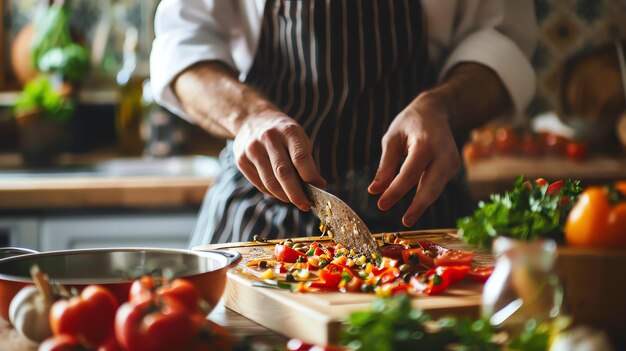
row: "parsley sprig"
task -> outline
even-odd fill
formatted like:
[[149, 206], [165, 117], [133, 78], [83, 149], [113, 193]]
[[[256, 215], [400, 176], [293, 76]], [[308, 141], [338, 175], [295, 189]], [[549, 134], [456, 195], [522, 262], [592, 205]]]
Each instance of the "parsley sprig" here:
[[493, 240], [500, 235], [522, 240], [531, 240], [539, 238], [551, 238], [560, 242], [564, 240], [563, 233], [564, 227], [567, 216], [581, 191], [580, 181], [566, 180], [564, 185], [557, 193], [548, 194], [548, 185], [539, 186], [533, 182], [525, 181], [524, 177], [519, 177], [515, 180], [513, 189], [503, 194], [492, 194], [489, 202], [481, 202], [472, 216], [462, 218], [457, 221], [458, 235], [466, 242], [473, 245], [490, 248]]

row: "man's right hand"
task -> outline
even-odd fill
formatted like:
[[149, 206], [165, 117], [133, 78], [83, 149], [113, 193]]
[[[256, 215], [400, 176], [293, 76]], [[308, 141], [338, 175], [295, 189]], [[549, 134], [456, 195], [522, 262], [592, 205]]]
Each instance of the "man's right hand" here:
[[307, 183], [322, 187], [326, 187], [326, 182], [319, 173], [313, 160], [311, 143], [303, 129], [296, 121], [277, 110], [267, 110], [247, 117], [241, 126], [234, 139], [233, 149], [237, 165], [240, 170], [248, 180], [264, 193], [275, 197], [285, 202], [291, 202], [304, 211], [308, 211], [311, 207], [304, 193], [298, 176]]

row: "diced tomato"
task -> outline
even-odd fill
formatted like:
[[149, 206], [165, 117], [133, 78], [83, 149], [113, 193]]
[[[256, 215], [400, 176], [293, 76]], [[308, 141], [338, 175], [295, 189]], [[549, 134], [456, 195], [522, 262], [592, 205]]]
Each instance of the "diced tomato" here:
[[420, 277], [412, 277], [409, 282], [411, 289], [416, 292], [429, 295], [435, 295], [440, 293], [446, 290], [448, 286], [448, 282], [439, 275], [438, 275], [433, 268]]
[[434, 258], [434, 266], [461, 266], [465, 265], [469, 266], [473, 258], [473, 252], [469, 251], [449, 250]]
[[277, 262], [281, 262], [294, 263], [298, 260], [299, 257], [306, 257], [305, 253], [298, 251], [286, 245], [276, 244], [274, 253]]
[[[387, 257], [383, 257], [381, 264], [378, 266], [383, 268], [392, 267], [396, 267], [399, 265], [399, 261], [398, 260]], [[402, 259], [401, 256], [400, 259]]]
[[316, 247], [314, 251], [314, 255], [316, 256], [320, 256], [320, 255], [324, 254], [324, 253], [323, 249], [322, 249], [318, 247]]
[[472, 279], [479, 282], [486, 282], [487, 280], [491, 275], [494, 269], [494, 267], [492, 266], [484, 267], [472, 266], [468, 272], [468, 276]]
[[343, 267], [334, 264], [330, 264], [319, 271], [318, 274], [321, 281], [332, 285], [337, 286], [341, 279], [342, 273], [344, 269]]

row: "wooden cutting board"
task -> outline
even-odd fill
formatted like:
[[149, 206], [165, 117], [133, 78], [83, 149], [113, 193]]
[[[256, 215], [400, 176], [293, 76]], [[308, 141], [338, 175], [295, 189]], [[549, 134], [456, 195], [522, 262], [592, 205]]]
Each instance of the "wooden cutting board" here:
[[[334, 343], [338, 341], [340, 324], [344, 322], [351, 312], [369, 309], [371, 301], [376, 297], [372, 294], [348, 293], [299, 293], [253, 286], [262, 280], [247, 272], [246, 263], [253, 259], [271, 256], [275, 245], [281, 240], [271, 240], [266, 243], [251, 242], [222, 244], [196, 247], [195, 250], [220, 249], [236, 250], [244, 256], [239, 266], [228, 273], [228, 281], [223, 301], [227, 307], [264, 326], [288, 337], [297, 338], [320, 344]], [[455, 285], [443, 294], [435, 296], [424, 296], [414, 297], [412, 303], [415, 308], [420, 308], [435, 317], [440, 317], [448, 315], [477, 317], [479, 313], [483, 284], [465, 281]], [[467, 250], [472, 249], [459, 240], [453, 230], [446, 230], [403, 232], [402, 237], [408, 240], [428, 240], [449, 248]], [[476, 262], [481, 265], [491, 265], [494, 261], [487, 250], [474, 250]], [[293, 238], [295, 242], [328, 242], [329, 239], [310, 238]], [[380, 242], [383, 234], [374, 235]]]

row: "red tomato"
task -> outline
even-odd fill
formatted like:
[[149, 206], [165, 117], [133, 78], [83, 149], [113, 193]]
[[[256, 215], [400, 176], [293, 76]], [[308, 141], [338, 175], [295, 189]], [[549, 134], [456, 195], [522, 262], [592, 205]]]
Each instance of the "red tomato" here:
[[405, 248], [405, 246], [400, 244], [387, 244], [380, 247], [381, 252], [383, 256], [383, 257], [387, 257], [396, 260], [402, 260], [402, 253]]
[[153, 301], [145, 301], [138, 304], [128, 302], [120, 306], [115, 317], [115, 334], [121, 346], [130, 351], [140, 350], [145, 351], [159, 350], [160, 351], [185, 349], [189, 348], [198, 332], [199, 326], [194, 321], [193, 316], [178, 304], [170, 305], [165, 302], [157, 304]]
[[543, 178], [538, 178], [535, 180], [535, 184], [540, 187], [542, 187], [548, 184], [547, 180], [546, 180]]
[[446, 290], [448, 286], [448, 282], [445, 280], [440, 275], [436, 274], [435, 270], [431, 269], [423, 275], [418, 277], [411, 277], [409, 284], [410, 288], [414, 291], [420, 293], [430, 295], [435, 295], [440, 293]]
[[491, 275], [495, 267], [491, 266], [485, 267], [472, 266], [468, 272], [468, 276], [472, 279], [479, 282], [486, 282], [487, 280]]
[[286, 245], [277, 244], [275, 247], [274, 256], [276, 257], [276, 261], [281, 262], [293, 263], [297, 262], [299, 257], [306, 257], [306, 254], [296, 250]]
[[224, 327], [212, 321], [205, 318], [199, 320], [201, 325], [198, 339], [194, 348], [193, 351], [228, 351], [233, 349], [235, 342], [232, 337]]
[[51, 329], [55, 335], [66, 334], [76, 337], [86, 347], [93, 348], [105, 341], [112, 331], [116, 310], [118, 304], [114, 296], [106, 289], [100, 286], [94, 285], [90, 285], [82, 291], [81, 295], [55, 302], [51, 308], [49, 317]]
[[434, 258], [434, 266], [461, 266], [465, 265], [469, 266], [473, 258], [473, 252], [469, 251], [449, 250], [445, 252]]
[[496, 149], [501, 153], [505, 154], [509, 154], [516, 153], [520, 148], [520, 142], [519, 137], [512, 128], [508, 127], [501, 127], [495, 130], [495, 141]]
[[171, 283], [163, 285], [157, 289], [157, 295], [161, 298], [172, 303], [172, 304], [176, 301], [186, 308], [189, 313], [202, 313], [200, 306], [200, 294], [196, 286], [186, 279], [174, 279]]
[[152, 298], [157, 286], [155, 279], [151, 276], [145, 276], [141, 277], [132, 282], [129, 294], [129, 301], [132, 302], [138, 303]]
[[113, 329], [111, 333], [109, 336], [97, 349], [97, 351], [122, 351], [122, 349], [118, 342], [114, 332], [114, 330]]
[[363, 283], [362, 279], [356, 276], [352, 276], [351, 278], [341, 289], [342, 292], [361, 292], [361, 287]]
[[84, 350], [77, 338], [73, 336], [65, 334], [59, 334], [61, 335], [56, 335], [45, 340], [41, 343], [38, 349], [40, 351], [75, 351]]
[[566, 146], [568, 139], [560, 135], [555, 134], [551, 133], [541, 133], [542, 137], [544, 141], [547, 152], [551, 154], [560, 155], [564, 155], [565, 153]]
[[522, 140], [521, 148], [522, 154], [526, 156], [535, 157], [543, 155], [545, 151], [544, 144], [542, 139], [534, 135], [526, 134]]
[[588, 145], [583, 142], [569, 141], [566, 146], [566, 154], [569, 160], [578, 161], [587, 158], [589, 150], [588, 149]]

